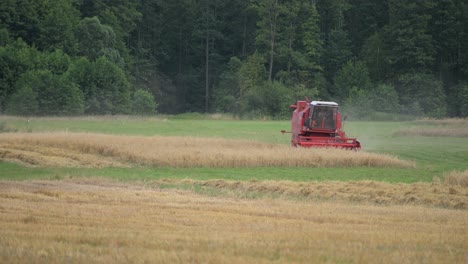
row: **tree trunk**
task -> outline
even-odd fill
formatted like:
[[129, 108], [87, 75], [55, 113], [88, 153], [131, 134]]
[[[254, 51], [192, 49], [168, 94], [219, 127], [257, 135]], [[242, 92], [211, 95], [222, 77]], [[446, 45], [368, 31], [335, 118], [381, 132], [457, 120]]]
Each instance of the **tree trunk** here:
[[246, 54], [246, 45], [247, 39], [246, 41], [247, 31], [247, 15], [245, 14], [244, 13], [243, 30], [243, 34], [242, 51], [242, 58], [245, 58]]
[[290, 73], [292, 65], [292, 44], [293, 38], [292, 34], [293, 28], [293, 23], [291, 20], [290, 24], [289, 35], [288, 50], [289, 48], [288, 61], [287, 71], [288, 73], [288, 77], [290, 77]]
[[205, 12], [205, 113], [208, 113], [209, 99], [210, 93], [209, 88], [210, 88], [209, 84], [210, 70], [210, 35], [209, 28], [210, 30], [209, 22], [210, 10], [210, 6], [209, 1], [206, 1]]
[[207, 113], [209, 109], [209, 36], [208, 27], [206, 28], [205, 43], [205, 113]]
[[277, 20], [276, 22], [277, 17], [276, 10], [272, 10], [277, 8], [277, 1], [275, 1], [274, 6], [270, 7], [269, 11], [270, 25], [270, 48], [269, 69], [269, 74], [268, 79], [270, 83], [272, 80], [273, 67], [274, 59], [275, 37], [276, 39], [276, 26]]

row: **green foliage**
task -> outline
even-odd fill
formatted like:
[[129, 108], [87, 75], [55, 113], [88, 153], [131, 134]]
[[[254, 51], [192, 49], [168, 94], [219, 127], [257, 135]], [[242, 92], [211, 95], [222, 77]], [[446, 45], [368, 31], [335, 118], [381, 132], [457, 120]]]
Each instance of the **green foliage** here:
[[349, 0], [349, 9], [344, 13], [345, 19], [344, 29], [349, 32], [352, 48], [354, 54], [359, 54], [366, 40], [376, 33], [381, 32], [381, 30], [388, 22], [388, 0], [375, 1], [363, 0]]
[[268, 80], [272, 81], [272, 71], [274, 62], [275, 52], [278, 35], [279, 27], [279, 18], [280, 12], [282, 8], [278, 0], [257, 0], [252, 2], [251, 8], [255, 10], [258, 16], [257, 25], [257, 29], [255, 43], [260, 53], [266, 58], [268, 58], [268, 69], [269, 67], [268, 76]]
[[419, 107], [423, 114], [435, 117], [442, 117], [446, 115], [446, 96], [441, 82], [436, 80], [432, 75], [416, 73], [417, 74], [406, 74], [401, 76], [398, 80], [396, 85], [397, 91], [399, 91], [402, 107], [406, 109], [405, 113], [412, 114], [419, 114]]
[[369, 70], [369, 74], [370, 78], [374, 81], [384, 81], [388, 79], [391, 74], [391, 61], [389, 58], [392, 51], [385, 38], [385, 34], [382, 32], [376, 32], [367, 39], [364, 43], [362, 47], [361, 54], [362, 59], [366, 64]]
[[[229, 62], [225, 71], [221, 74], [219, 83], [217, 88], [214, 94], [214, 108], [216, 112], [220, 112], [224, 113], [227, 112], [235, 113], [239, 111], [238, 106], [238, 101], [240, 98], [240, 80], [241, 82], [240, 70], [243, 65], [240, 59], [236, 57], [232, 57]], [[243, 84], [247, 86], [249, 84]]]
[[4, 28], [0, 28], [0, 46], [4, 46], [10, 43], [10, 38], [8, 30]]
[[71, 62], [71, 60], [69, 56], [61, 50], [59, 49], [52, 52], [42, 52], [37, 55], [37, 64], [35, 68], [38, 69], [50, 70], [54, 74], [60, 75], [66, 72]]
[[331, 98], [329, 88], [329, 83], [325, 77], [321, 72], [318, 72], [313, 74], [312, 79], [312, 83], [307, 87], [314, 89], [318, 91], [317, 98], [317, 100], [330, 100]]
[[133, 96], [132, 107], [132, 113], [140, 115], [149, 115], [154, 114], [156, 113], [157, 103], [156, 103], [152, 94], [145, 90], [139, 89], [137, 90], [136, 90]]
[[355, 62], [349, 61], [340, 69], [335, 78], [335, 88], [333, 92], [335, 97], [341, 101], [349, 96], [350, 90], [353, 86], [367, 91], [370, 88], [371, 84], [367, 67], [365, 64], [359, 61]]
[[247, 58], [247, 59], [242, 65], [239, 71], [239, 84], [240, 88], [239, 95], [242, 100], [245, 94], [249, 92], [252, 88], [261, 85], [268, 75], [267, 71], [264, 67], [264, 60], [261, 55], [256, 53]]
[[460, 103], [460, 108], [459, 112], [460, 116], [464, 117], [468, 117], [468, 85], [466, 84], [460, 88], [459, 93], [458, 99]]
[[[237, 58], [231, 58], [228, 69], [221, 76], [220, 86], [217, 90], [215, 101], [216, 110], [222, 112], [230, 112], [240, 115], [247, 114], [254, 117], [259, 116], [285, 117], [290, 115], [289, 105], [299, 99], [303, 99], [307, 96], [313, 98], [317, 96], [320, 91], [316, 88], [307, 87], [303, 84], [298, 84], [290, 86], [278, 81], [269, 82], [264, 80], [258, 73], [266, 73], [264, 68], [257, 56], [251, 56], [247, 62], [243, 63]], [[250, 76], [254, 78], [245, 78]]]
[[[148, 85], [142, 85], [143, 87], [146, 86], [157, 99], [158, 97], [158, 112], [161, 112], [171, 114], [179, 113], [185, 111], [184, 106], [186, 105], [180, 104], [180, 98], [175, 87], [174, 83], [172, 83], [171, 79], [166, 76], [161, 74], [153, 75], [150, 80], [145, 83]], [[163, 98], [165, 100], [159, 100]]]
[[20, 75], [25, 72], [36, 67], [37, 50], [28, 46], [23, 41], [19, 40], [2, 47], [0, 45], [0, 110], [5, 109], [6, 107], [7, 100], [15, 91], [15, 85]]
[[340, 30], [344, 28], [345, 22], [345, 14], [351, 6], [346, 0], [330, 0], [328, 1], [317, 1], [317, 8], [319, 13], [321, 17], [321, 26], [323, 34], [330, 34], [332, 30]]
[[390, 63], [392, 70], [395, 74], [404, 74], [410, 71], [424, 72], [428, 70], [432, 64], [434, 59], [434, 50], [431, 36], [428, 31], [428, 24], [431, 18], [429, 11], [432, 7], [433, 1], [427, 0], [421, 0], [417, 2], [401, 0], [389, 0], [389, 23], [385, 30], [385, 37], [389, 47], [391, 47], [391, 52], [388, 52]]
[[[292, 105], [291, 104], [290, 102], [294, 102], [299, 100], [303, 100], [307, 97], [311, 99], [312, 100], [320, 100], [319, 97], [320, 92], [318, 88], [314, 87], [314, 88], [305, 87], [307, 86], [300, 84], [292, 87], [291, 94], [290, 98], [287, 97], [283, 99], [284, 103], [289, 104], [288, 106]], [[288, 100], [290, 101], [285, 101]]]
[[[320, 56], [322, 51], [322, 46], [323, 44], [320, 38], [319, 15], [317, 11], [316, 6], [310, 3], [305, 3], [301, 10], [304, 16], [304, 23], [299, 24], [299, 36], [303, 36], [301, 40], [306, 54], [311, 63], [315, 64], [319, 64], [320, 60]], [[304, 3], [303, 1], [300, 2]]]
[[319, 17], [314, 3], [296, 0], [286, 2], [271, 0], [252, 1], [251, 8], [255, 10], [258, 15], [256, 37], [256, 45], [257, 49], [255, 54], [259, 54], [265, 61], [268, 74], [268, 80], [278, 80], [288, 85], [296, 85], [301, 84], [310, 86], [313, 81], [313, 76], [315, 72], [322, 70], [320, 63], [320, 57], [322, 50], [322, 42], [320, 38]]
[[[32, 100], [35, 96], [37, 100], [38, 110], [37, 114], [44, 115], [71, 115], [82, 114], [84, 109], [83, 96], [77, 85], [69, 81], [62, 76], [54, 75], [50, 71], [38, 70], [40, 71], [35, 70], [24, 73], [16, 84], [17, 90], [22, 92], [20, 94], [16, 93], [10, 101], [9, 108], [12, 111], [19, 108], [13, 103], [20, 101], [27, 100]], [[29, 98], [18, 99], [19, 95], [25, 95]]]
[[[116, 36], [112, 28], [108, 26], [101, 24], [99, 18], [95, 17], [85, 18], [81, 21], [77, 27], [76, 33], [76, 37], [78, 41], [78, 54], [84, 56], [92, 60], [94, 60], [103, 55], [107, 49], [113, 49], [116, 43]], [[107, 53], [111, 53], [108, 50]]]
[[137, 27], [137, 23], [141, 20], [142, 15], [141, 12], [145, 11], [137, 0], [115, 0], [111, 1], [96, 0], [92, 1], [83, 1], [80, 6], [80, 10], [84, 17], [90, 17], [97, 16], [104, 23], [111, 26], [119, 37], [123, 39], [128, 37], [133, 30]]
[[374, 89], [370, 93], [370, 100], [372, 105], [372, 109], [376, 111], [388, 113], [399, 113], [401, 109], [399, 102], [399, 97], [397, 92], [392, 85], [384, 84], [380, 84]]
[[[371, 90], [360, 89], [354, 86], [350, 89], [348, 97], [344, 101], [343, 107], [344, 109], [344, 113], [354, 119], [376, 120], [397, 121], [408, 117], [402, 117], [399, 114], [402, 109], [399, 103], [399, 99], [398, 94], [393, 86], [386, 84], [381, 84]], [[415, 115], [420, 115], [420, 110], [415, 109], [412, 113]]]
[[38, 40], [40, 32], [39, 28], [40, 16], [44, 9], [40, 7], [44, 1], [25, 0], [21, 1], [9, 0], [5, 0], [0, 6], [0, 23], [7, 28], [13, 39], [21, 38], [27, 43], [31, 44]]
[[346, 116], [350, 116], [353, 119], [359, 119], [367, 117], [373, 110], [371, 102], [369, 97], [369, 92], [363, 89], [359, 89], [358, 87], [352, 87], [349, 92], [349, 96], [345, 100], [343, 106], [344, 111], [343, 111]]
[[290, 108], [291, 102], [294, 102], [299, 99], [303, 100], [305, 95], [310, 96], [315, 96], [318, 92], [316, 89], [310, 90], [301, 85], [290, 89], [280, 82], [275, 81], [271, 82], [266, 81], [261, 85], [255, 87], [248, 92], [245, 97], [246, 106], [245, 113], [248, 113], [254, 117], [259, 117], [270, 116], [276, 118], [289, 118], [291, 113]]
[[57, 49], [63, 50], [72, 55], [76, 55], [77, 43], [74, 34], [75, 28], [79, 21], [80, 17], [80, 13], [73, 5], [72, 1], [66, 0], [55, 0], [47, 4], [47, 12], [41, 20], [39, 24], [40, 31], [41, 33], [37, 42], [37, 44], [42, 50], [53, 51]]
[[[53, 74], [58, 75], [63, 74], [68, 68], [70, 61], [70, 59], [68, 55], [59, 50], [52, 52], [40, 52], [36, 49], [27, 45], [23, 41], [18, 40], [4, 47], [0, 47], [0, 65], [2, 66], [2, 70], [0, 73], [0, 98], [5, 109], [7, 101], [13, 93], [18, 92], [18, 81], [21, 75], [30, 71], [48, 71]], [[14, 108], [9, 101], [9, 107], [10, 109]], [[39, 113], [42, 109], [38, 109]], [[25, 91], [21, 91], [23, 94]]]
[[129, 113], [131, 104], [130, 99], [130, 90], [131, 86], [127, 79], [123, 70], [105, 58], [101, 57], [95, 63], [94, 74], [94, 81], [96, 85], [96, 90], [94, 95], [94, 99], [97, 99], [100, 104], [98, 109], [96, 109], [95, 113], [108, 114]]
[[447, 0], [442, 1], [435, 1], [432, 14], [432, 18], [430, 24], [429, 31], [433, 40], [433, 45], [438, 55], [435, 59], [437, 60], [436, 67], [438, 68], [439, 76], [446, 80], [450, 80], [450, 72], [458, 72], [459, 62], [460, 63], [458, 49], [460, 43], [467, 34], [463, 29], [463, 9], [456, 3], [461, 1]]
[[238, 108], [239, 102], [237, 98], [230, 94], [225, 94], [223, 95], [219, 93], [217, 93], [215, 98], [216, 98], [214, 102], [215, 112], [222, 113], [238, 113], [240, 112]]
[[66, 74], [67, 78], [78, 85], [84, 95], [85, 103], [85, 113], [94, 114], [115, 114], [130, 113], [131, 104], [130, 97], [130, 84], [127, 79], [123, 70], [105, 58], [101, 57], [94, 62], [91, 62], [85, 58], [81, 58], [77, 60], [71, 65], [69, 70]]
[[23, 86], [17, 90], [13, 94], [9, 100], [8, 105], [7, 112], [8, 114], [19, 115], [23, 116], [30, 115], [35, 116], [38, 112], [37, 92], [33, 91], [31, 86]]
[[94, 64], [84, 57], [80, 57], [72, 62], [68, 69], [66, 73], [67, 78], [79, 86], [84, 95], [85, 103], [85, 113], [89, 113], [89, 101], [93, 98], [96, 88], [95, 80], [94, 75]]
[[335, 77], [336, 74], [343, 64], [350, 60], [352, 56], [352, 53], [349, 40], [346, 32], [340, 29], [338, 30], [332, 30], [329, 35], [325, 43], [326, 48], [322, 57], [322, 63], [326, 73], [326, 77], [331, 80]]
[[[324, 0], [312, 1], [292, 0], [286, 1], [270, 0], [160, 1], [114, 0], [75, 1], [63, 0], [4, 0], [0, 6], [0, 112], [5, 112], [13, 94], [19, 94], [17, 83], [21, 75], [29, 71], [48, 71], [58, 78], [65, 78], [64, 82], [78, 85], [84, 96], [86, 114], [132, 113], [131, 96], [136, 86], [148, 91], [160, 100], [158, 108], [159, 112], [176, 114], [187, 111], [218, 111], [238, 114], [252, 112], [280, 116], [282, 110], [276, 108], [254, 109], [249, 100], [267, 94], [264, 81], [278, 82], [285, 87], [283, 100], [296, 100], [295, 94], [307, 93], [319, 100], [346, 100], [353, 86], [368, 93], [372, 102], [378, 99], [372, 94], [391, 93], [392, 103], [384, 109], [397, 107], [393, 101], [395, 94], [386, 89], [382, 91], [372, 89], [369, 82], [395, 86], [404, 113], [438, 116], [464, 116], [464, 85], [468, 80], [468, 52], [463, 48], [468, 42], [468, 6], [463, 0], [419, 0], [415, 2], [400, 0]], [[416, 88], [407, 87], [409, 75], [427, 74], [427, 93], [420, 85], [425, 81], [417, 81]], [[450, 103], [445, 111], [444, 96]], [[39, 103], [38, 113], [43, 113]], [[412, 100], [413, 94], [420, 99]]]

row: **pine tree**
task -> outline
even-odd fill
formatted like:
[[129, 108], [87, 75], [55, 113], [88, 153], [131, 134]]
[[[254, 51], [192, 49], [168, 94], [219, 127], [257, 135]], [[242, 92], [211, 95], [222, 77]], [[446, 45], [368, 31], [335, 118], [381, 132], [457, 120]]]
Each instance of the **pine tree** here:
[[268, 81], [272, 82], [274, 66], [277, 44], [278, 33], [279, 25], [279, 18], [281, 9], [280, 5], [279, 0], [257, 0], [252, 2], [252, 7], [257, 11], [259, 19], [258, 18], [257, 24], [258, 30], [257, 28], [256, 44], [258, 48], [261, 53], [265, 54], [268, 59]]
[[428, 31], [428, 27], [431, 16], [429, 11], [431, 10], [433, 1], [427, 0], [409, 1], [401, 0], [389, 0], [389, 24], [385, 31], [385, 38], [391, 50], [388, 54], [392, 73], [396, 75], [411, 72], [429, 72], [434, 60], [434, 50], [431, 36]]

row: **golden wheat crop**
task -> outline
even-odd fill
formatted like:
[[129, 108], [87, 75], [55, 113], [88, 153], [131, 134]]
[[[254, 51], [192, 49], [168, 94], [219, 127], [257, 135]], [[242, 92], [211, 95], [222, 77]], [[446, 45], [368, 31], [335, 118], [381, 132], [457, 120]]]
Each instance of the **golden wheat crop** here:
[[38, 166], [46, 166], [50, 165], [59, 166], [88, 166], [92, 167], [141, 165], [150, 166], [195, 167], [243, 167], [266, 166], [291, 167], [355, 167], [359, 166], [378, 167], [414, 167], [414, 163], [401, 160], [394, 156], [364, 152], [355, 152], [337, 149], [303, 149], [277, 144], [272, 144], [241, 140], [230, 140], [215, 138], [173, 137], [154, 136], [150, 137], [136, 136], [122, 136], [98, 134], [74, 133], [5, 133], [0, 135], [0, 159], [4, 160], [15, 161]]
[[425, 118], [427, 119], [423, 119], [414, 121], [415, 123], [427, 125], [433, 125], [452, 126], [461, 126], [468, 127], [468, 118], [453, 118], [437, 119], [433, 119]]
[[342, 181], [312, 182], [270, 181], [239, 181], [217, 180], [200, 181], [188, 179], [184, 180], [170, 179], [164, 179], [156, 184], [164, 184], [177, 185], [186, 184], [194, 186], [200, 186], [225, 190], [232, 191], [234, 195], [238, 192], [241, 196], [250, 193], [255, 193], [274, 197], [278, 196], [302, 198], [342, 200], [346, 201], [361, 202], [366, 202], [385, 205], [399, 205], [412, 204], [434, 206], [459, 209], [468, 209], [468, 189], [462, 186], [445, 185], [433, 183], [394, 184], [382, 182], [370, 181], [340, 182]]
[[445, 184], [452, 185], [457, 185], [461, 186], [468, 187], [468, 170], [464, 170], [466, 171], [454, 171], [450, 172], [445, 175], [445, 181], [444, 179]]
[[93, 179], [82, 179], [67, 181], [36, 181], [24, 182], [0, 181], [0, 263], [250, 263], [379, 263], [383, 262], [402, 263], [466, 263], [468, 223], [468, 211], [416, 206], [381, 206], [323, 201], [272, 199], [247, 199], [201, 196], [188, 191], [161, 189], [147, 185], [122, 183]]
[[[439, 137], [468, 137], [468, 119], [456, 118], [449, 118], [447, 119], [424, 119], [415, 121], [413, 122], [419, 125], [430, 125], [428, 126], [422, 126], [407, 128], [403, 128], [393, 133], [394, 136], [416, 136]], [[435, 126], [437, 127], [430, 127]]]

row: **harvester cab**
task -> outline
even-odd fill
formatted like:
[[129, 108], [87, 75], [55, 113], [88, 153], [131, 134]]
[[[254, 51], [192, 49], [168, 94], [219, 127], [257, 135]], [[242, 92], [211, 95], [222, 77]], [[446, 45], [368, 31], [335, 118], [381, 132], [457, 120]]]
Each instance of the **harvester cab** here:
[[[292, 146], [309, 147], [333, 147], [356, 150], [361, 150], [361, 143], [355, 138], [348, 138], [342, 128], [342, 117], [339, 111], [339, 106], [336, 102], [316, 101], [311, 101], [307, 98], [306, 101], [298, 101], [297, 104], [290, 106], [294, 111], [292, 115], [291, 135], [292, 133], [291, 142]], [[282, 133], [286, 133], [283, 129]]]

